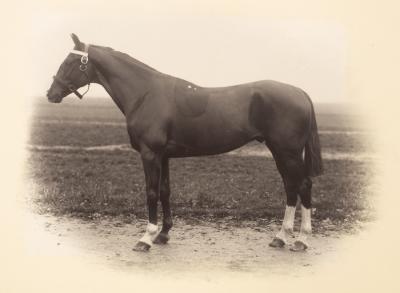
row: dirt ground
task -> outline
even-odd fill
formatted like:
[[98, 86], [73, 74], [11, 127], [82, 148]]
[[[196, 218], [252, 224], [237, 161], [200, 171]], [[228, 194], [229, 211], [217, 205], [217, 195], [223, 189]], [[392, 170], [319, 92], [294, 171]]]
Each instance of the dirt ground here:
[[339, 227], [332, 228], [330, 223], [321, 223], [324, 227], [319, 227], [322, 232], [316, 232], [310, 240], [310, 248], [305, 252], [291, 252], [288, 247], [281, 249], [271, 249], [268, 245], [279, 228], [277, 222], [263, 223], [251, 221], [246, 221], [236, 225], [230, 221], [220, 220], [213, 222], [197, 220], [175, 219], [175, 224], [170, 233], [171, 237], [170, 242], [165, 245], [154, 245], [149, 252], [141, 253], [132, 251], [132, 247], [143, 234], [147, 223], [142, 220], [138, 220], [133, 223], [124, 223], [121, 219], [111, 218], [105, 218], [89, 221], [65, 216], [41, 215], [30, 213], [26, 218], [27, 238], [27, 249], [35, 255], [51, 255], [58, 256], [73, 255], [100, 266], [123, 271], [153, 271], [159, 271], [163, 276], [179, 274], [208, 273], [216, 270], [220, 271], [249, 274], [300, 276], [317, 272], [320, 265], [324, 265], [328, 259], [340, 251], [341, 244], [345, 238], [355, 237], [354, 230], [350, 234], [336, 231]]

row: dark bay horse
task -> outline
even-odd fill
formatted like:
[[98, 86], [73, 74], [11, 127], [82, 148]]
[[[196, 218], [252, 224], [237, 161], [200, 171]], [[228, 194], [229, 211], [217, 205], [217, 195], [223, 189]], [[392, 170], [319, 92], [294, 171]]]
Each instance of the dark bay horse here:
[[[123, 53], [105, 47], [90, 45], [81, 42], [76, 35], [72, 34], [75, 47], [61, 65], [47, 94], [48, 100], [57, 104], [66, 96], [73, 92], [82, 99], [78, 89], [93, 82], [102, 85], [125, 116], [130, 140], [132, 147], [140, 153], [145, 175], [149, 221], [145, 234], [133, 248], [137, 251], [147, 251], [153, 243], [164, 244], [170, 239], [168, 233], [172, 226], [170, 206], [169, 167], [169, 158], [220, 154], [242, 146], [253, 140], [265, 143], [271, 152], [282, 177], [287, 197], [284, 219], [281, 229], [269, 245], [273, 247], [283, 247], [293, 233], [295, 211], [298, 197], [301, 201], [302, 219], [300, 233], [292, 247], [293, 250], [305, 250], [307, 246], [307, 238], [311, 233], [311, 177], [322, 174], [322, 160], [316, 121], [313, 105], [307, 94], [302, 90], [293, 86], [274, 81], [260, 81], [233, 86], [216, 88], [205, 88], [160, 72]], [[162, 229], [158, 232], [157, 219], [157, 206], [160, 199], [163, 215]]]

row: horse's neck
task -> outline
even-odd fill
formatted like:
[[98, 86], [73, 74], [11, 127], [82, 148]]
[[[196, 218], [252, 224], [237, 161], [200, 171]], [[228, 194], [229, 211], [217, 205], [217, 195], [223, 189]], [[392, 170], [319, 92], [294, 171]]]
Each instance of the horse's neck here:
[[113, 92], [111, 87], [109, 83], [105, 77], [100, 70], [96, 69], [96, 75], [97, 73], [96, 81], [103, 86], [103, 87], [113, 100], [122, 113], [125, 114], [124, 106], [122, 102], [120, 102], [120, 100]]
[[104, 48], [92, 47], [89, 54], [95, 65], [95, 69], [97, 74], [96, 81], [103, 86], [108, 93], [122, 112], [126, 115], [134, 110], [133, 108], [137, 103], [149, 90], [151, 86], [152, 73], [138, 65], [137, 67], [131, 62], [124, 62], [114, 56]]

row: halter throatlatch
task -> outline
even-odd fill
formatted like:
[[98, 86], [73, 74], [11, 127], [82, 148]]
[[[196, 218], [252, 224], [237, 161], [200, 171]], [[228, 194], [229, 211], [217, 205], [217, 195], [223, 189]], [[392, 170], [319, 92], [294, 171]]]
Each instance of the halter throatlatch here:
[[89, 91], [90, 87], [90, 81], [89, 77], [87, 73], [88, 55], [88, 45], [85, 44], [85, 51], [71, 50], [70, 53], [81, 55], [81, 60], [80, 58], [81, 63], [79, 66], [80, 71], [84, 74], [88, 82], [87, 84], [88, 86], [85, 92], [82, 94], [79, 93], [77, 87], [71, 82], [64, 80], [59, 77], [53, 75], [53, 79], [59, 83], [65, 88], [66, 88], [75, 94], [78, 98], [82, 99], [85, 94]]

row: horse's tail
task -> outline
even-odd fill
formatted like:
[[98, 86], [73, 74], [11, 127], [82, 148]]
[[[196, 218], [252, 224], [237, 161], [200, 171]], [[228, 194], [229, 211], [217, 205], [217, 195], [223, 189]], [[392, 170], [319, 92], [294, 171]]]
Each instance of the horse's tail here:
[[311, 117], [310, 133], [305, 145], [305, 155], [304, 153], [306, 171], [308, 176], [314, 177], [323, 174], [323, 166], [321, 153], [321, 149], [318, 132], [316, 117], [313, 104], [309, 96], [306, 94], [310, 102], [311, 106]]

